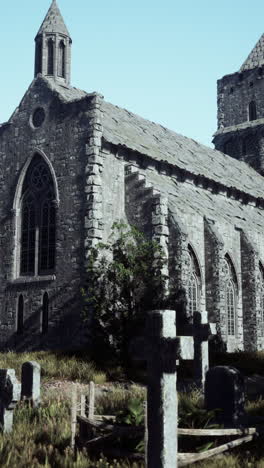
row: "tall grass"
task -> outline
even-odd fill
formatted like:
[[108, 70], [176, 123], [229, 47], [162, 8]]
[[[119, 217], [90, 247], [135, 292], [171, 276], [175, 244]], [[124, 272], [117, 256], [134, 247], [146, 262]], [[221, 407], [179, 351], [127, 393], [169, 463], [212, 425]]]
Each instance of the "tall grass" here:
[[50, 379], [75, 380], [87, 383], [92, 380], [96, 383], [104, 383], [106, 380], [106, 376], [104, 372], [97, 370], [95, 364], [87, 359], [70, 356], [54, 352], [41, 351], [35, 352], [13, 353], [15, 352], [0, 353], [0, 368], [13, 368], [16, 370], [16, 374], [20, 379], [22, 363], [26, 361], [37, 361], [41, 366], [41, 374], [45, 380]]
[[43, 400], [42, 405], [39, 409], [29, 407], [22, 403], [15, 409], [14, 427], [11, 435], [0, 435], [0, 464], [1, 468], [88, 468], [125, 468], [132, 467], [136, 468], [143, 465], [138, 464], [130, 464], [125, 461], [117, 461], [109, 462], [102, 456], [99, 460], [90, 459], [86, 451], [79, 451], [75, 454], [70, 448], [71, 429], [70, 426], [70, 405], [69, 401], [58, 397], [50, 400], [47, 393]]
[[143, 405], [143, 402], [146, 398], [146, 389], [141, 387], [133, 386], [128, 390], [124, 390], [123, 388], [117, 386], [114, 391], [99, 395], [95, 402], [95, 408], [97, 414], [111, 415], [115, 415], [121, 411], [125, 410], [128, 406], [131, 401], [137, 399], [141, 400]]

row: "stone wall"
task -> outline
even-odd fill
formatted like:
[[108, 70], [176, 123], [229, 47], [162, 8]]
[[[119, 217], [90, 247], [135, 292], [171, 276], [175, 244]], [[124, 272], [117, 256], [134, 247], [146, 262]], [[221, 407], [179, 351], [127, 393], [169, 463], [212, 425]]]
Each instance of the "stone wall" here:
[[217, 82], [218, 115], [218, 128], [224, 127], [228, 127], [240, 124], [249, 120], [248, 106], [251, 101], [256, 101], [257, 119], [264, 118], [264, 102], [263, 98], [264, 86], [264, 69], [261, 67], [225, 76]]
[[[20, 106], [13, 115], [11, 121], [0, 129], [0, 206], [0, 244], [1, 254], [0, 277], [0, 295], [1, 299], [0, 318], [0, 342], [8, 347], [16, 346], [20, 349], [39, 347], [56, 347], [67, 346], [77, 346], [83, 341], [80, 319], [80, 282], [84, 269], [85, 247], [84, 243], [85, 231], [83, 214], [86, 208], [85, 189], [85, 169], [91, 154], [87, 154], [86, 147], [89, 136], [89, 130], [95, 123], [93, 97], [89, 97], [81, 102], [65, 104], [40, 80], [36, 80], [23, 99]], [[44, 277], [19, 277], [19, 258], [15, 256], [19, 239], [18, 229], [20, 214], [19, 207], [14, 209], [14, 201], [18, 183], [22, 184], [21, 175], [25, 166], [35, 153], [43, 155], [50, 163], [55, 172], [59, 197], [57, 209], [56, 266], [54, 274]], [[40, 333], [41, 310], [44, 291], [48, 292], [50, 304], [49, 332], [45, 336]], [[16, 334], [16, 318], [19, 294], [24, 296], [24, 335], [19, 337]], [[41, 107], [45, 112], [45, 120], [39, 127], [35, 127], [32, 121], [34, 110]], [[91, 147], [95, 142], [89, 140]]]
[[[244, 161], [249, 164], [262, 174], [264, 170], [264, 143], [263, 139], [264, 111], [264, 101], [263, 97], [264, 87], [264, 68], [260, 67], [238, 73], [227, 75], [218, 81], [217, 89], [218, 117], [218, 130], [214, 137], [214, 144], [217, 149], [233, 157]], [[256, 106], [256, 118], [251, 121], [249, 113], [249, 106], [250, 102], [254, 102]]]

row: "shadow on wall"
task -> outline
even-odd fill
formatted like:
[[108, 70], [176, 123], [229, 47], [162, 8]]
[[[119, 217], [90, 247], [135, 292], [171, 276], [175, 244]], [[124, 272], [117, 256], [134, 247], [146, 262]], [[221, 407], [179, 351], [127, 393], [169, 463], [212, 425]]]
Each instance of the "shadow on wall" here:
[[[82, 301], [81, 294], [76, 294], [60, 305], [59, 309], [54, 307], [60, 294], [59, 291], [56, 295], [50, 296], [49, 303], [49, 312], [48, 321], [44, 330], [41, 330], [41, 320], [44, 306], [40, 306], [23, 321], [23, 325], [21, 328], [21, 317], [20, 320], [20, 329], [15, 331], [5, 342], [3, 337], [0, 347], [0, 351], [14, 350], [18, 352], [57, 349], [65, 350], [70, 349], [77, 349], [88, 344], [88, 325], [84, 327], [84, 322], [81, 317], [82, 305]], [[67, 285], [60, 289], [64, 292], [67, 288]], [[18, 297], [23, 294], [23, 291], [17, 293]]]

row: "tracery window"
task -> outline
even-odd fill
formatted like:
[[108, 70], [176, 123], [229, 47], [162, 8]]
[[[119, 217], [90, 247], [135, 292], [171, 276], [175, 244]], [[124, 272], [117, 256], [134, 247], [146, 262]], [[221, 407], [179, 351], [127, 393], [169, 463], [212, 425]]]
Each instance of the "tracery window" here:
[[257, 116], [256, 105], [255, 101], [251, 101], [249, 104], [249, 121], [252, 121], [257, 119]]
[[23, 334], [24, 328], [24, 301], [22, 293], [19, 297], [18, 301], [17, 314], [17, 334]]
[[54, 43], [52, 39], [49, 39], [47, 45], [48, 53], [47, 70], [47, 74], [49, 75], [53, 75], [54, 73]]
[[187, 292], [187, 311], [188, 317], [193, 317], [194, 313], [200, 309], [200, 305], [201, 283], [201, 278], [199, 266], [197, 259], [191, 247], [189, 245], [188, 250], [188, 269]]
[[228, 336], [236, 336], [237, 306], [237, 288], [238, 290], [236, 275], [233, 265], [229, 257], [226, 255], [224, 262], [224, 268], [225, 290], [225, 306], [227, 322], [227, 332]]
[[259, 265], [258, 284], [258, 288], [260, 303], [260, 326], [261, 336], [264, 337], [264, 269], [261, 263]]
[[21, 209], [22, 218], [21, 223], [20, 263], [20, 275], [35, 276], [53, 272], [55, 265], [56, 210], [54, 201], [55, 197], [53, 182], [49, 167], [40, 155], [35, 155], [27, 171], [22, 188]]
[[58, 51], [58, 76], [61, 77], [65, 77], [65, 46], [63, 41], [60, 41]]

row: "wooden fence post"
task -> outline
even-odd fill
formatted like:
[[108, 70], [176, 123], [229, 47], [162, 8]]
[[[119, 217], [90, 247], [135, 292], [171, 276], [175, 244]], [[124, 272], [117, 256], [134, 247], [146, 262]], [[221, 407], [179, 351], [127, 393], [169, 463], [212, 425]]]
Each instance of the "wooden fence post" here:
[[75, 384], [74, 383], [72, 387], [71, 404], [71, 448], [74, 449], [75, 445], [76, 430], [77, 420], [77, 388]]
[[86, 415], [86, 395], [82, 394], [81, 395], [81, 410], [80, 412], [81, 416], [85, 417]]
[[147, 413], [148, 409], [147, 404], [147, 399], [144, 403], [144, 419], [145, 429], [144, 436], [145, 454], [145, 464], [147, 467], [147, 462], [148, 458], [147, 454], [148, 448], [148, 422]]
[[94, 382], [91, 381], [89, 385], [89, 407], [88, 418], [92, 420], [94, 419], [95, 405], [95, 389]]

